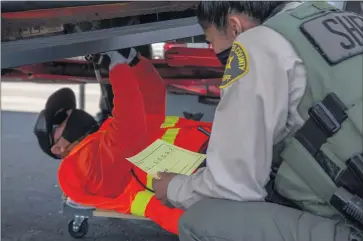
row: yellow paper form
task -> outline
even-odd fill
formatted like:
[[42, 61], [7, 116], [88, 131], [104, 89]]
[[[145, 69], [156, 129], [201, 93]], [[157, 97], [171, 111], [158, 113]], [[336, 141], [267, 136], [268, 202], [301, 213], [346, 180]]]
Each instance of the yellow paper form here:
[[196, 168], [206, 159], [206, 155], [190, 151], [176, 146], [159, 139], [158, 139], [145, 149], [139, 153], [132, 157], [126, 159], [152, 176], [157, 178], [157, 172], [169, 172], [187, 175], [191, 175]]

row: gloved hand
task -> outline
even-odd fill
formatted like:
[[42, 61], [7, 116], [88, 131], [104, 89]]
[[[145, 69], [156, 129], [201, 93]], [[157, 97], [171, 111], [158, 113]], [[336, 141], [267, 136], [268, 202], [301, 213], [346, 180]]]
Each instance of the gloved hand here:
[[113, 66], [118, 65], [116, 64], [121, 64], [125, 63], [130, 64], [136, 58], [138, 54], [136, 50], [133, 48], [126, 48], [128, 49], [123, 49], [115, 51], [106, 52], [105, 54], [110, 58], [110, 62], [109, 69], [111, 70]]
[[91, 64], [95, 64], [97, 69], [98, 68], [108, 69], [110, 64], [110, 60], [109, 56], [104, 53], [100, 53], [98, 54], [94, 54], [88, 55], [85, 57], [87, 61]]
[[124, 49], [97, 54], [87, 56], [86, 59], [89, 61], [91, 61], [101, 68], [106, 68], [110, 69], [116, 65], [119, 64], [123, 64], [125, 63], [130, 64], [137, 56], [137, 51], [133, 48], [126, 48], [128, 49]]

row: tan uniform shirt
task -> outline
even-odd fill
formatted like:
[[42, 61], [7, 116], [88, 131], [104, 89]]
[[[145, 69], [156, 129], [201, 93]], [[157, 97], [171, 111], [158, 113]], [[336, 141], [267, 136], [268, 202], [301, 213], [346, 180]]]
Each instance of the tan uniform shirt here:
[[[266, 196], [265, 186], [269, 180], [274, 145], [304, 123], [297, 111], [297, 107], [305, 91], [306, 75], [304, 65], [290, 43], [282, 36], [273, 30], [263, 26], [258, 26], [239, 35], [234, 44], [232, 57], [226, 66], [225, 78], [229, 80], [223, 82], [220, 102], [216, 110], [212, 132], [207, 153], [207, 166], [190, 176], [178, 175], [170, 183], [168, 187], [168, 199], [175, 207], [187, 208], [203, 198], [208, 197], [220, 198], [243, 201], [254, 200], [263, 200]], [[298, 3], [289, 3], [284, 9], [296, 7]]]

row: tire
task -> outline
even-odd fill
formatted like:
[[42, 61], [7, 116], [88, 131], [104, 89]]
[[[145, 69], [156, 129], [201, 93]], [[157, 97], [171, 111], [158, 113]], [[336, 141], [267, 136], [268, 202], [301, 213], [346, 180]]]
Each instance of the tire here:
[[76, 238], [74, 239], [79, 239], [84, 237], [88, 232], [89, 227], [87, 218], [81, 224], [78, 231], [74, 231], [73, 228], [74, 220], [71, 220], [68, 224], [68, 231], [71, 237]]

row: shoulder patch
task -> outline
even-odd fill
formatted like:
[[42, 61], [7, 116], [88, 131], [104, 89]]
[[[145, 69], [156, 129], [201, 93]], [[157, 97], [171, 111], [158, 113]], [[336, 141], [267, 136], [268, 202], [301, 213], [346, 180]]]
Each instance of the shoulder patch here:
[[224, 88], [241, 78], [248, 73], [249, 69], [248, 57], [246, 49], [240, 43], [236, 42], [234, 42], [232, 46], [230, 54], [227, 63], [225, 67], [225, 70], [220, 88]]

